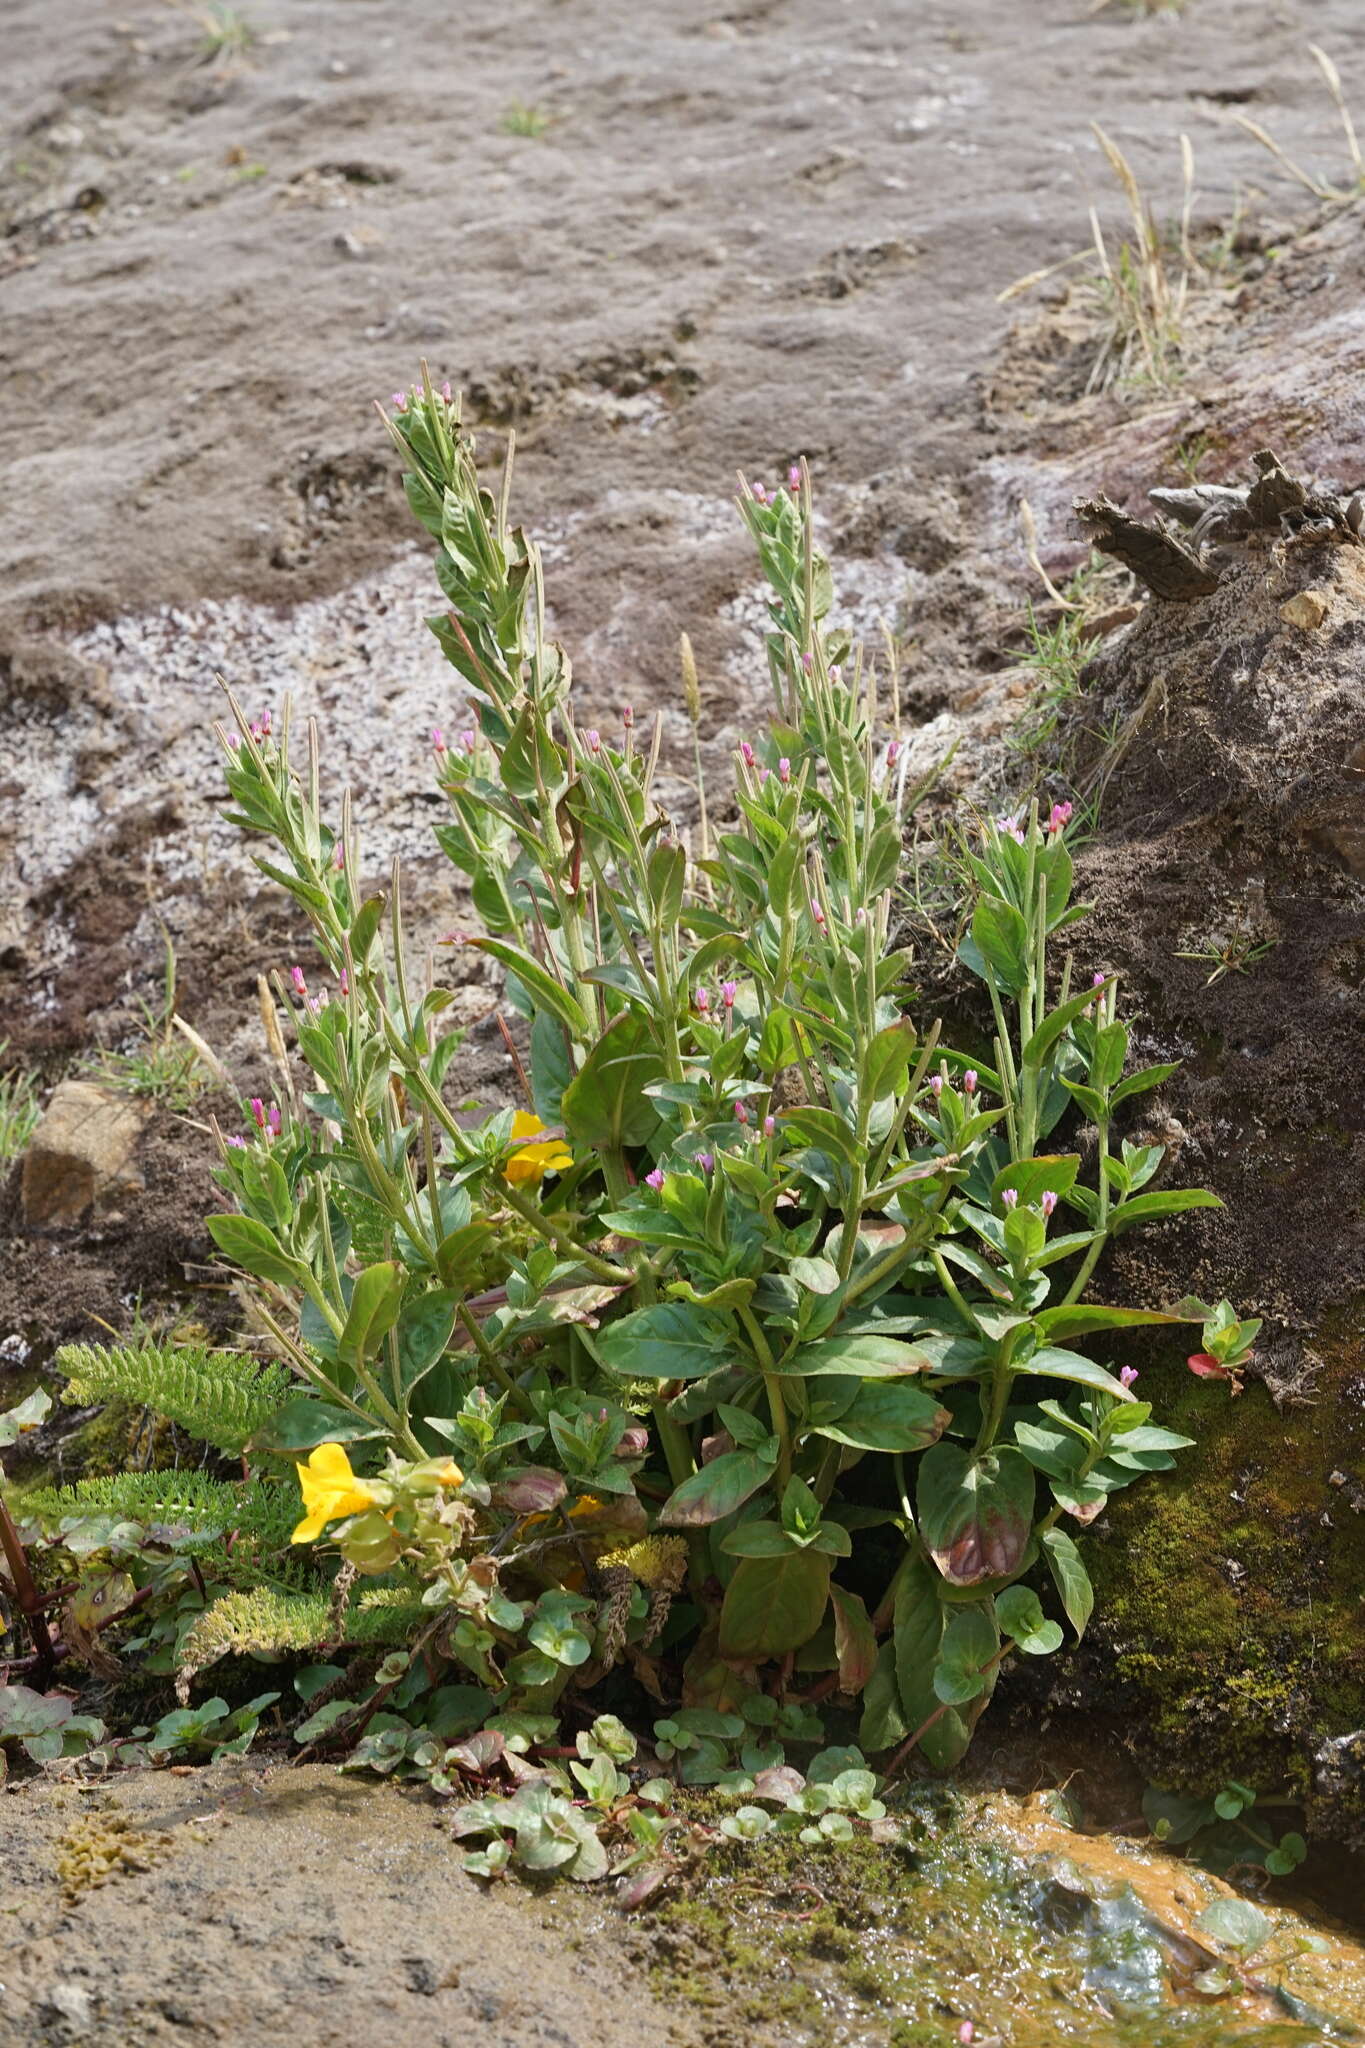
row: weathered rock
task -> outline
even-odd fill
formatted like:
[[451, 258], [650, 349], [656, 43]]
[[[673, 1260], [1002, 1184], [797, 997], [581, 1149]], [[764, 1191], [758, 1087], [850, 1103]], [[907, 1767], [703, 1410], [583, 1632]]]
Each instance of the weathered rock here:
[[143, 1184], [136, 1157], [147, 1116], [138, 1105], [89, 1081], [67, 1080], [59, 1084], [24, 1156], [21, 1185], [22, 1214], [28, 1228], [74, 1226], [95, 1206], [106, 1206]]

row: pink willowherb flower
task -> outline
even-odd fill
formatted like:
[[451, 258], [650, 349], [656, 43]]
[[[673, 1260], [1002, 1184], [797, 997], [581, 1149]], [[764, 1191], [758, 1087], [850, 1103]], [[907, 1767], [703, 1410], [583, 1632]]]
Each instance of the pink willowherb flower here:
[[787, 478], [789, 489], [794, 492], [800, 488], [801, 482], [801, 471], [799, 465], [793, 463], [789, 468]]
[[1069, 801], [1053, 805], [1049, 816], [1048, 829], [1054, 835], [1062, 831], [1069, 822], [1073, 813], [1073, 805]]
[[931, 1077], [929, 1085], [935, 1101], [941, 1100], [944, 1084], [944, 1080], [942, 1074], [936, 1074]]
[[1130, 1389], [1140, 1376], [1138, 1370], [1130, 1366], [1125, 1366], [1120, 1370], [1119, 1379], [1125, 1389]]
[[632, 705], [627, 704], [623, 708], [622, 721], [624, 728], [628, 731], [634, 727], [635, 717]]
[[234, 1134], [227, 1137], [226, 1144], [229, 1148], [238, 1149], [248, 1149], [249, 1141], [245, 1136]]
[[443, 730], [439, 725], [431, 728], [431, 743], [433, 751], [438, 757], [446, 753], [446, 745]]
[[341, 969], [339, 976], [339, 991], [342, 997], [349, 997], [350, 989], [349, 977], [345, 969]]
[[460, 734], [460, 742], [467, 755], [473, 755], [477, 749], [478, 737], [476, 730], [472, 728], [466, 728]]
[[441, 391], [441, 397], [448, 404], [453, 402], [451, 384], [447, 381], [442, 384]]
[[714, 1154], [708, 1151], [704, 1151], [696, 1154], [696, 1160], [703, 1173], [710, 1173], [714, 1167]]
[[766, 504], [768, 500], [768, 494], [765, 486], [760, 482], [755, 482], [751, 488], [754, 499], [760, 504]]
[[699, 987], [694, 994], [694, 1004], [698, 1012], [704, 1015], [708, 1013], [710, 1008], [710, 999], [708, 991], [703, 987]]
[[302, 968], [295, 964], [290, 971], [290, 979], [295, 992], [300, 998], [306, 997], [307, 991], [305, 978]]
[[1040, 1206], [1044, 1217], [1049, 1219], [1053, 1214], [1057, 1206], [1058, 1197], [1055, 1191], [1047, 1190], [1042, 1194]]
[[1002, 1206], [1008, 1211], [1012, 1211], [1017, 1207], [1018, 1199], [1018, 1191], [1012, 1188], [1008, 1188], [1002, 1191], [1000, 1198]]
[[645, 1176], [646, 1184], [657, 1191], [663, 1188], [665, 1177], [663, 1170], [657, 1167]]
[[901, 749], [901, 741], [893, 739], [887, 744], [886, 759], [888, 768], [894, 766]]
[[733, 981], [727, 981], [721, 984], [721, 995], [724, 1006], [727, 1011], [733, 1009], [737, 995], [738, 984]]
[[755, 765], [756, 756], [752, 746], [747, 740], [740, 743], [739, 752], [745, 766], [752, 769]]
[[392, 403], [395, 411], [402, 413], [406, 411], [408, 402], [406, 394], [402, 392], [393, 392], [392, 397]]
[[267, 1121], [265, 1107], [262, 1098], [251, 1098], [249, 1105], [252, 1118], [258, 1129], [265, 1130]]
[[813, 667], [813, 656], [811, 652], [807, 650], [802, 652], [801, 659], [802, 668], [806, 673], [810, 673]]
[[963, 1090], [969, 1096], [974, 1095], [979, 1085], [979, 1077], [976, 1070], [969, 1069], [963, 1075]]
[[785, 785], [790, 783], [791, 777], [791, 763], [789, 757], [779, 757], [778, 772], [780, 781]]
[[588, 729], [585, 736], [589, 751], [594, 755], [600, 754], [602, 744], [600, 734], [597, 729]]
[[272, 1138], [279, 1136], [282, 1128], [282, 1118], [278, 1104], [272, 1102], [268, 1115], [267, 1124], [267, 1135]]
[[734, 1104], [734, 1118], [741, 1125], [747, 1125], [749, 1121], [749, 1110], [743, 1101], [737, 1100]]
[[764, 1136], [769, 1139], [775, 1135], [777, 1125], [775, 1116], [770, 1113], [764, 1116], [762, 1127]]

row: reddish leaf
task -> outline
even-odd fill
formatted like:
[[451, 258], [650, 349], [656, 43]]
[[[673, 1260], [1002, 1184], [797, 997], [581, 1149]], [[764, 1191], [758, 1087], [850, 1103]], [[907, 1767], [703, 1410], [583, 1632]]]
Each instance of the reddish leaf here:
[[548, 1468], [529, 1466], [503, 1476], [493, 1488], [493, 1501], [498, 1506], [520, 1515], [550, 1512], [566, 1497], [567, 1485], [562, 1475]]
[[878, 1647], [875, 1634], [862, 1599], [831, 1583], [830, 1594], [834, 1617], [834, 1632], [840, 1690], [848, 1694], [860, 1694], [871, 1677], [877, 1663]]
[[975, 1457], [961, 1446], [939, 1442], [921, 1458], [917, 1491], [917, 1508], [922, 1538], [942, 1576], [955, 1586], [973, 1586], [989, 1578], [1009, 1576], [1018, 1569], [1031, 1533], [1034, 1488], [1034, 1472], [1021, 1453], [1009, 1447]]
[[1210, 1353], [1201, 1352], [1188, 1356], [1187, 1363], [1189, 1369], [1200, 1378], [1228, 1380], [1233, 1379], [1233, 1374], [1214, 1357]]

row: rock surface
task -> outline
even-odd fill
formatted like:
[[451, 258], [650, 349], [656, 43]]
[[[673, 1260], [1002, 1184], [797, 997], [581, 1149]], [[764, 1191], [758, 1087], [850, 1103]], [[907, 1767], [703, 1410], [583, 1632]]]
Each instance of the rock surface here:
[[126, 1095], [115, 1094], [92, 1082], [70, 1079], [58, 1084], [26, 1151], [22, 1167], [21, 1194], [23, 1220], [30, 1229], [61, 1228], [76, 1226], [96, 1207], [108, 1207], [145, 1184], [137, 1163], [137, 1152], [148, 1120], [145, 1109]]

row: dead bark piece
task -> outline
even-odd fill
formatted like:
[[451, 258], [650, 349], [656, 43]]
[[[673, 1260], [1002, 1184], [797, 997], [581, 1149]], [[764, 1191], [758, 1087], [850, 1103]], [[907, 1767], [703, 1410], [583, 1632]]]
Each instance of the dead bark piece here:
[[1131, 517], [1105, 497], [1075, 501], [1075, 510], [1090, 544], [1121, 561], [1158, 597], [1183, 603], [1212, 593], [1218, 586], [1218, 576], [1163, 520], [1151, 525]]
[[1259, 474], [1247, 494], [1247, 508], [1256, 526], [1276, 530], [1285, 517], [1302, 511], [1308, 503], [1309, 493], [1306, 485], [1288, 474], [1273, 451], [1263, 450], [1255, 453], [1252, 460]]

